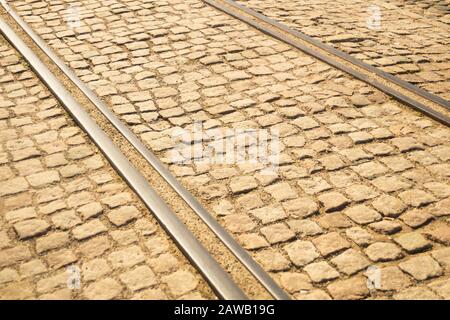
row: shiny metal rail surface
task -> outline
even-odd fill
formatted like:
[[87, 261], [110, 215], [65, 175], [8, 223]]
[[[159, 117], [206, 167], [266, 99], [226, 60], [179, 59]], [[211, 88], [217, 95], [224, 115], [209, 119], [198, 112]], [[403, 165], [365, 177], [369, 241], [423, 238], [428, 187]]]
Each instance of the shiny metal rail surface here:
[[[385, 82], [396, 85], [415, 95], [419, 96], [441, 106], [447, 110], [450, 110], [450, 102], [396, 77], [356, 59], [347, 54], [329, 46], [304, 34], [294, 30], [259, 13], [251, 9], [237, 3], [232, 0], [202, 0], [206, 3], [217, 9], [246, 23], [257, 29], [310, 55], [365, 82], [409, 106], [450, 127], [450, 117], [430, 107], [425, 105], [416, 99], [410, 97], [389, 86], [384, 83], [372, 78], [372, 73], [378, 76]], [[351, 64], [360, 68], [369, 73], [369, 75], [359, 71], [337, 60], [333, 57], [337, 57]], [[316, 47], [329, 55], [323, 54], [313, 48]], [[306, 46], [303, 42], [307, 43], [311, 46]]]
[[62, 84], [33, 52], [18, 36], [4, 20], [0, 18], [0, 31], [11, 44], [21, 54], [38, 76], [68, 112], [98, 147], [112, 165], [141, 199], [148, 208], [155, 214], [156, 218], [202, 275], [219, 297], [228, 300], [244, 300], [248, 298], [227, 273], [179, 219], [154, 190], [143, 176], [128, 160], [125, 156], [107, 135], [96, 123], [65, 88]]
[[118, 119], [115, 115], [84, 82], [79, 79], [77, 75], [48, 47], [44, 40], [37, 35], [26, 23], [4, 0], [0, 0], [0, 2], [8, 13], [23, 30], [35, 43], [83, 93], [109, 121], [164, 179], [194, 211], [210, 229], [249, 271], [266, 289], [275, 299], [284, 300], [290, 300], [289, 296], [249, 254], [217, 221], [203, 206], [170, 172], [164, 165], [144, 144], [122, 121]]

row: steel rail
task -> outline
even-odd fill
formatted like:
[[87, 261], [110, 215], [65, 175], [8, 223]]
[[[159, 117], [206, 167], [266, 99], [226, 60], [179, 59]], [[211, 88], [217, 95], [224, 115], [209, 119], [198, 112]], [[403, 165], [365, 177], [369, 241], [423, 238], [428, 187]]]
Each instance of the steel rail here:
[[[434, 103], [438, 104], [448, 110], [450, 110], [450, 103], [447, 101], [420, 88], [354, 58], [347, 54], [329, 46], [304, 34], [290, 28], [232, 0], [202, 0], [207, 4], [237, 19], [242, 21], [258, 30], [292, 46], [318, 59], [363, 81], [389, 95], [408, 106], [413, 108], [450, 127], [450, 117], [437, 111], [410, 97], [374, 79], [363, 73], [333, 59], [299, 42], [298, 39], [322, 50], [329, 54], [336, 56], [350, 63], [366, 70], [379, 76], [388, 82], [393, 83], [412, 93], [427, 99]], [[269, 25], [272, 28], [267, 28], [264, 23]]]
[[237, 3], [233, 0], [224, 0], [235, 6], [256, 17], [281, 29], [286, 32], [312, 44], [349, 62], [375, 74], [387, 80], [392, 82], [401, 87], [444, 107], [450, 111], [450, 102], [437, 95], [425, 90], [380, 69], [353, 57], [349, 54], [324, 43], [301, 32], [293, 29], [248, 7]]
[[98, 147], [112, 165], [154, 214], [163, 227], [169, 234], [188, 258], [197, 268], [220, 298], [235, 300], [244, 300], [248, 298], [226, 272], [187, 228], [150, 185], [140, 172], [131, 164], [122, 152], [79, 104], [45, 65], [6, 23], [3, 19], [0, 19], [0, 31], [11, 44], [26, 60], [39, 77], [67, 111]]
[[290, 300], [289, 296], [253, 258], [249, 254], [217, 221], [202, 205], [170, 172], [164, 165], [144, 144], [122, 121], [118, 119], [115, 115], [99, 98], [48, 46], [4, 0], [0, 0], [0, 2], [8, 13], [23, 30], [34, 42], [83, 93], [109, 121], [124, 137], [180, 196], [192, 209], [230, 251], [265, 288], [275, 299], [282, 300]]

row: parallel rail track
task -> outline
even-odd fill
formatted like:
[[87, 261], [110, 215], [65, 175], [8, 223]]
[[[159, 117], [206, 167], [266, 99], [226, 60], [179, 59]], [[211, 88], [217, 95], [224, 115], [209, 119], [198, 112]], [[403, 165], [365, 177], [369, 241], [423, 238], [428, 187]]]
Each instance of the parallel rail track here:
[[[23, 56], [41, 79], [55, 95], [65, 108], [86, 132], [105, 155], [112, 165], [155, 215], [162, 225], [200, 272], [219, 296], [224, 299], [246, 299], [246, 296], [195, 237], [177, 217], [152, 188], [142, 175], [127, 159], [107, 135], [90, 117], [68, 92], [59, 81], [4, 21], [0, 19], [0, 30], [6, 38]], [[217, 221], [201, 204], [169, 171], [163, 164], [123, 122], [119, 120], [111, 110], [100, 100], [98, 96], [81, 81], [75, 74], [20, 17], [4, 0], [0, 2], [7, 12], [22, 29], [47, 56], [73, 83], [105, 117], [110, 123], [144, 158], [194, 211], [221, 241], [275, 299], [286, 300], [291, 299], [247, 252]]]
[[126, 157], [102, 129], [97, 124], [45, 65], [4, 21], [0, 18], [0, 31], [8, 41], [23, 57], [38, 76], [58, 100], [65, 109], [88, 135], [117, 171], [141, 199], [148, 208], [153, 212], [157, 219], [185, 254], [202, 274], [220, 298], [227, 299], [248, 299], [243, 291], [237, 286], [226, 272], [187, 228], [178, 218], [150, 185], [140, 172], [130, 163]]
[[[113, 166], [153, 213], [168, 233], [203, 276], [220, 298], [227, 299], [247, 299], [246, 295], [168, 206], [158, 195], [143, 176], [81, 106], [68, 92], [61, 83], [4, 21], [0, 19], [0, 30], [5, 37], [23, 56], [68, 112], [91, 138]], [[278, 23], [253, 10], [240, 5], [231, 0], [202, 0], [206, 3], [244, 22], [259, 30], [365, 82], [409, 106], [445, 124], [450, 127], [449, 102], [409, 83], [354, 58], [349, 55]], [[39, 48], [86, 97], [110, 123], [115, 128], [186, 203], [228, 249], [237, 258], [274, 298], [282, 300], [290, 298], [246, 251], [234, 239], [201, 204], [169, 171], [164, 165], [144, 144], [75, 74], [22, 19], [4, 0], [0, 0], [1, 4], [10, 16]]]
[[450, 127], [450, 102], [442, 98], [368, 64], [356, 59], [348, 54], [323, 43], [302, 33], [292, 29], [249, 8], [239, 4], [232, 0], [202, 0], [207, 4], [225, 13], [246, 23], [260, 31], [292, 46], [324, 62], [361, 80], [387, 94], [404, 104], [415, 109], [436, 120]]

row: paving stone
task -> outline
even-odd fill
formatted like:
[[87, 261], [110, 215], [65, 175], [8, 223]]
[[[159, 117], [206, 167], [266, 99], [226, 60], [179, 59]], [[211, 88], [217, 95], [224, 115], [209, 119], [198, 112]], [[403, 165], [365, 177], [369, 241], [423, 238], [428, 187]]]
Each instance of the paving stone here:
[[230, 184], [230, 187], [233, 193], [236, 194], [250, 191], [256, 188], [257, 184], [255, 178], [254, 178], [250, 176], [245, 176], [241, 177], [233, 178]]
[[285, 246], [284, 245], [284, 249], [295, 266], [300, 267], [304, 266], [312, 262], [320, 256], [313, 244], [309, 241], [302, 241], [298, 240]]
[[106, 227], [101, 221], [97, 220], [91, 220], [91, 221], [77, 227], [72, 230], [72, 234], [75, 239], [79, 240], [83, 240], [107, 231]]
[[112, 265], [114, 269], [126, 267], [131, 267], [144, 261], [145, 260], [145, 256], [141, 249], [136, 244], [127, 248], [113, 252], [109, 254], [108, 259]]
[[360, 148], [352, 148], [348, 149], [342, 150], [339, 152], [344, 155], [346, 157], [352, 162], [354, 162], [364, 160], [369, 160], [373, 158], [374, 157], [370, 155], [365, 152]]
[[168, 300], [167, 296], [162, 290], [158, 289], [145, 289], [135, 294], [132, 298], [132, 299], [137, 300]]
[[345, 163], [341, 160], [341, 158], [336, 155], [330, 155], [332, 156], [328, 156], [320, 158], [319, 160], [322, 164], [327, 170], [337, 170], [342, 168], [345, 167]]
[[128, 193], [121, 193], [116, 195], [104, 198], [101, 201], [107, 205], [108, 207], [113, 208], [123, 205], [126, 205], [130, 200], [131, 202], [131, 195]]
[[336, 232], [330, 232], [332, 233], [325, 234], [313, 239], [314, 244], [321, 254], [325, 257], [350, 247], [350, 244], [342, 237]]
[[250, 217], [246, 215], [242, 214], [233, 214], [224, 217], [224, 221], [226, 228], [232, 232], [239, 233], [241, 233], [251, 231], [256, 227], [256, 225]]
[[292, 294], [293, 293], [301, 291], [308, 291], [313, 289], [313, 287], [310, 280], [308, 276], [302, 274], [290, 272], [285, 272], [280, 274], [280, 283], [283, 288], [288, 292]]
[[401, 215], [400, 219], [409, 226], [415, 228], [417, 228], [421, 226], [426, 224], [433, 219], [433, 216], [422, 210], [415, 209], [407, 212]]
[[380, 283], [380, 287], [376, 289], [383, 291], [399, 291], [408, 287], [412, 285], [412, 281], [396, 266], [392, 266], [379, 269]]
[[341, 194], [337, 192], [329, 192], [318, 196], [319, 201], [324, 208], [326, 212], [338, 211], [342, 209], [347, 205], [349, 204], [349, 200], [344, 196]]
[[450, 270], [450, 248], [444, 248], [442, 249], [438, 249], [431, 252], [432, 257], [442, 266], [445, 271], [446, 271]]
[[393, 157], [383, 158], [379, 160], [382, 162], [388, 167], [395, 172], [400, 172], [404, 171], [408, 169], [414, 168], [414, 167], [413, 163], [400, 156], [395, 156]]
[[0, 299], [5, 300], [23, 300], [28, 299], [34, 297], [33, 289], [33, 285], [28, 281], [20, 281], [22, 282], [17, 282], [10, 284], [5, 287], [0, 289]]
[[99, 202], [93, 202], [82, 206], [77, 209], [77, 212], [79, 212], [84, 221], [85, 220], [86, 220], [97, 216], [103, 212], [103, 208]]
[[363, 225], [368, 224], [381, 219], [381, 215], [379, 213], [372, 209], [364, 205], [358, 205], [347, 209], [344, 212], [347, 216], [355, 222]]
[[388, 144], [384, 143], [374, 143], [364, 146], [364, 150], [365, 149], [371, 153], [378, 156], [382, 156], [391, 154], [393, 151], [395, 149]]
[[279, 271], [288, 270], [290, 267], [290, 262], [280, 253], [271, 248], [269, 249], [265, 249], [256, 253], [255, 256], [256, 260], [261, 264], [264, 270], [271, 271]]
[[30, 219], [32, 220], [27, 220], [20, 222], [15, 223], [14, 225], [14, 229], [21, 240], [26, 239], [33, 237], [39, 236], [46, 233], [50, 228], [50, 226], [45, 220], [37, 219]]
[[315, 290], [302, 292], [301, 292], [295, 295], [296, 300], [331, 300], [331, 298], [327, 293], [322, 290], [318, 289]]
[[355, 300], [362, 299], [369, 295], [369, 291], [367, 287], [366, 279], [362, 277], [355, 277], [349, 279], [337, 281], [327, 286], [327, 288], [333, 298], [337, 300]]
[[4, 285], [3, 284], [15, 281], [17, 281], [20, 279], [19, 274], [15, 270], [7, 268], [6, 268], [0, 271], [0, 285]]
[[25, 263], [22, 263], [20, 267], [20, 273], [25, 277], [37, 275], [45, 273], [47, 271], [47, 267], [44, 264], [44, 263], [39, 260], [35, 259]]
[[47, 254], [47, 262], [50, 268], [54, 270], [58, 269], [67, 265], [75, 263], [78, 259], [77, 257], [72, 250], [68, 249], [63, 249], [58, 251]]
[[400, 138], [395, 138], [391, 139], [391, 143], [395, 146], [401, 151], [399, 152], [406, 152], [416, 150], [420, 150], [423, 148], [422, 145], [413, 138], [409, 137], [398, 137]]
[[113, 210], [108, 213], [107, 216], [111, 223], [118, 227], [122, 226], [134, 220], [140, 216], [139, 210], [134, 206], [124, 206], [117, 209]]
[[11, 211], [5, 213], [4, 217], [8, 222], [13, 224], [17, 222], [29, 219], [37, 218], [37, 216], [34, 208], [32, 207], [28, 207], [20, 209]]
[[156, 284], [156, 278], [154, 274], [149, 267], [145, 266], [139, 266], [133, 270], [123, 273], [119, 277], [120, 279], [130, 290], [135, 291], [143, 289], [151, 286]]
[[346, 236], [360, 246], [365, 247], [374, 242], [374, 238], [370, 233], [363, 229], [359, 227], [354, 227], [346, 230]]
[[439, 280], [432, 282], [429, 284], [428, 285], [432, 290], [442, 297], [442, 298], [447, 300], [450, 299], [450, 280], [448, 279], [444, 280]]
[[50, 250], [64, 247], [65, 245], [69, 243], [69, 237], [67, 233], [65, 232], [55, 232], [45, 237], [41, 237], [36, 240], [36, 251], [39, 253], [45, 252]]
[[431, 203], [437, 200], [430, 194], [425, 192], [425, 191], [418, 189], [411, 189], [406, 191], [402, 192], [398, 195], [400, 199], [404, 201], [405, 203], [415, 207], [417, 207]]
[[51, 219], [55, 227], [56, 227], [63, 230], [68, 230], [75, 226], [76, 226], [82, 223], [81, 219], [77, 215], [74, 210], [66, 210], [52, 215], [52, 219]]
[[123, 231], [121, 230], [110, 231], [110, 236], [112, 237], [114, 241], [122, 245], [128, 245], [133, 243], [138, 242], [138, 237], [135, 231], [133, 230], [125, 230]]
[[365, 178], [372, 179], [388, 172], [388, 169], [382, 165], [374, 161], [370, 161], [372, 162], [368, 162], [352, 167], [353, 170], [360, 175]]
[[238, 238], [243, 247], [249, 250], [254, 250], [264, 248], [269, 246], [269, 243], [262, 237], [256, 234], [243, 234], [238, 237]]
[[431, 248], [431, 244], [420, 234], [415, 232], [413, 232], [409, 233], [403, 234], [393, 239], [398, 244], [405, 250], [409, 253], [415, 253], [427, 250]]
[[18, 178], [11, 179], [8, 181], [4, 183], [2, 183], [3, 185], [2, 189], [0, 191], [0, 196], [10, 195], [25, 191], [28, 189], [28, 184], [26, 180], [22, 177], [18, 177]]
[[279, 183], [266, 187], [264, 190], [272, 196], [275, 200], [279, 201], [283, 201], [296, 198], [297, 196], [296, 192], [294, 191], [288, 183]]
[[424, 187], [432, 192], [436, 197], [441, 198], [446, 198], [450, 197], [450, 186], [446, 184], [437, 182], [430, 182], [425, 184], [424, 183]]
[[319, 225], [326, 229], [332, 229], [336, 228], [343, 229], [353, 226], [353, 224], [350, 219], [349, 219], [344, 215], [338, 212], [334, 212], [336, 213], [331, 213], [320, 217], [317, 221]]
[[403, 255], [400, 249], [395, 245], [391, 243], [381, 242], [377, 242], [368, 246], [365, 252], [372, 261], [378, 262], [382, 262], [400, 259]]
[[110, 300], [119, 297], [123, 289], [123, 287], [115, 280], [111, 278], [105, 278], [88, 286], [84, 291], [84, 296], [91, 300]]
[[327, 181], [320, 177], [312, 177], [314, 178], [302, 179], [298, 180], [298, 184], [306, 193], [311, 195], [319, 193], [324, 191], [329, 190], [332, 188], [330, 184]]
[[310, 198], [306, 197], [299, 197], [299, 198], [287, 201], [283, 203], [283, 208], [288, 212], [290, 216], [295, 217], [302, 218], [310, 216], [318, 212], [318, 206], [315, 201]]
[[402, 225], [399, 223], [395, 221], [389, 220], [381, 220], [383, 221], [375, 222], [370, 224], [369, 227], [376, 232], [379, 233], [390, 235], [400, 232], [402, 229]]
[[249, 210], [264, 206], [264, 204], [259, 195], [255, 193], [251, 193], [244, 195], [240, 196], [237, 200], [237, 204], [242, 207], [246, 210]]
[[436, 277], [442, 274], [442, 269], [436, 261], [429, 256], [420, 256], [411, 258], [406, 261], [399, 264], [399, 267], [405, 272], [411, 275], [417, 280], [421, 281]]
[[319, 125], [313, 118], [309, 117], [300, 117], [293, 121], [293, 124], [300, 127], [301, 129], [306, 130], [318, 127]]
[[396, 176], [383, 176], [373, 180], [371, 183], [373, 184], [379, 189], [385, 192], [393, 192], [405, 189], [410, 187], [411, 185], [403, 180]]
[[281, 206], [269, 206], [265, 207], [256, 209], [250, 211], [250, 215], [251, 214], [261, 220], [262, 223], [265, 224], [281, 220], [287, 217], [286, 213], [285, 212]]
[[83, 278], [86, 281], [96, 280], [101, 278], [111, 272], [111, 268], [110, 267], [105, 259], [93, 259], [83, 264], [82, 268], [82, 272]]
[[365, 257], [353, 249], [349, 249], [332, 259], [331, 258], [331, 262], [337, 267], [339, 271], [347, 275], [352, 275], [368, 267], [370, 263]]
[[360, 144], [369, 142], [373, 140], [373, 136], [369, 133], [360, 131], [361, 132], [353, 132], [349, 134], [349, 136], [353, 141], [356, 144]]
[[328, 281], [333, 280], [339, 277], [339, 273], [334, 269], [326, 262], [322, 261], [324, 262], [319, 262], [310, 264], [305, 267], [304, 269], [314, 283], [320, 283]]
[[303, 237], [310, 236], [318, 235], [323, 233], [322, 229], [318, 224], [313, 221], [307, 219], [303, 219], [301, 220], [288, 220], [287, 223], [291, 230], [292, 230]]
[[294, 238], [295, 238], [295, 233], [286, 226], [285, 224], [281, 223], [277, 223], [260, 229], [260, 232], [265, 236], [269, 243], [274, 244], [282, 242], [285, 242]]
[[428, 237], [434, 241], [441, 243], [445, 245], [450, 245], [450, 227], [444, 224], [441, 224], [436, 226], [430, 230], [426, 231], [426, 233], [427, 237]]
[[432, 292], [432, 291], [425, 287], [414, 287], [416, 288], [411, 288], [401, 291], [393, 296], [395, 300], [440, 300], [439, 296]]
[[396, 217], [400, 215], [406, 208], [405, 204], [395, 197], [387, 195], [382, 195], [376, 199], [372, 202], [372, 204], [376, 210], [377, 210], [385, 216], [392, 217]]
[[172, 274], [164, 277], [163, 276], [162, 281], [166, 283], [169, 288], [170, 292], [175, 296], [180, 296], [189, 292], [195, 289], [198, 284], [198, 280], [188, 271], [180, 270]]

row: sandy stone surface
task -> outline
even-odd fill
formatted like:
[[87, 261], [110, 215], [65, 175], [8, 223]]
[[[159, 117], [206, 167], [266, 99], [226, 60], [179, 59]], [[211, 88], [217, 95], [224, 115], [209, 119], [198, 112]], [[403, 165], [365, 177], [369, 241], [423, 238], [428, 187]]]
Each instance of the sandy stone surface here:
[[214, 298], [201, 276], [191, 266], [132, 191], [119, 177], [95, 146], [68, 115], [20, 57], [4, 39], [0, 38], [0, 153], [1, 159], [0, 168], [0, 299], [176, 299], [195, 294], [199, 297]]
[[[449, 276], [447, 250], [450, 243], [449, 206], [450, 132], [448, 128], [413, 111], [363, 83], [253, 29], [197, 0], [143, 1], [80, 1], [81, 27], [70, 28], [64, 20], [69, 1], [56, 4], [20, 0], [11, 2], [20, 14], [103, 100], [156, 154], [183, 183], [249, 251], [286, 291], [298, 299], [353, 299], [434, 297], [448, 300]], [[181, 143], [174, 138], [174, 132], [181, 127], [193, 133], [195, 121], [202, 121], [207, 142], [193, 135], [184, 138], [182, 147], [200, 148], [214, 141], [213, 147], [222, 142], [215, 134], [229, 129], [244, 128], [277, 130], [280, 141], [280, 155], [276, 174], [264, 175], [264, 165], [244, 163], [217, 164], [198, 161], [180, 164], [170, 151]], [[110, 212], [121, 206], [130, 206], [123, 194], [98, 201], [106, 212], [98, 218], [94, 205], [74, 214], [60, 204], [54, 193], [37, 195], [37, 201], [51, 201], [61, 211], [55, 221], [61, 230], [70, 230], [70, 235], [79, 237], [86, 255], [96, 259], [95, 250], [84, 237], [96, 239], [95, 248], [110, 248], [101, 235], [107, 233], [112, 223], [125, 223]], [[103, 257], [109, 268], [124, 268], [124, 256], [140, 265], [146, 249], [132, 243]], [[125, 273], [122, 277], [101, 276], [101, 282], [89, 287], [88, 296], [107, 289], [107, 297], [117, 296], [118, 286], [135, 286], [134, 274]], [[9, 168], [1, 172], [8, 180], [1, 192], [22, 193], [30, 188], [29, 173], [18, 176]], [[0, 255], [17, 263], [32, 259], [34, 253], [23, 244], [6, 248], [9, 252]], [[20, 142], [24, 147], [10, 156], [0, 157], [7, 162], [36, 157], [40, 152], [29, 140]], [[185, 272], [178, 272], [160, 279], [174, 295], [195, 286], [192, 278], [176, 290], [171, 287]], [[60, 179], [85, 172], [80, 160], [63, 165]], [[94, 202], [84, 190], [67, 199], [67, 206]], [[63, 251], [54, 261], [71, 260], [71, 254]], [[362, 283], [375, 273], [374, 288]], [[47, 288], [61, 280], [56, 276], [49, 284], [44, 282], [40, 287]], [[136, 296], [160, 296], [153, 289]], [[37, 216], [29, 219], [44, 229]], [[83, 222], [83, 216], [92, 216], [91, 222]], [[439, 59], [446, 60], [446, 53], [438, 53]], [[98, 262], [101, 269], [107, 269], [104, 262]], [[49, 161], [58, 163], [64, 159], [54, 158]], [[129, 236], [113, 234], [122, 240]], [[152, 273], [141, 273], [152, 280]]]
[[448, 51], [450, 26], [449, 7], [448, 1], [442, 0], [400, 0], [388, 1], [378, 0], [369, 2], [361, 0], [339, 0], [335, 1], [323, 0], [315, 1], [299, 0], [239, 0], [237, 2], [258, 11], [271, 18], [345, 52], [356, 58], [442, 97], [446, 100], [450, 100], [450, 56]]

